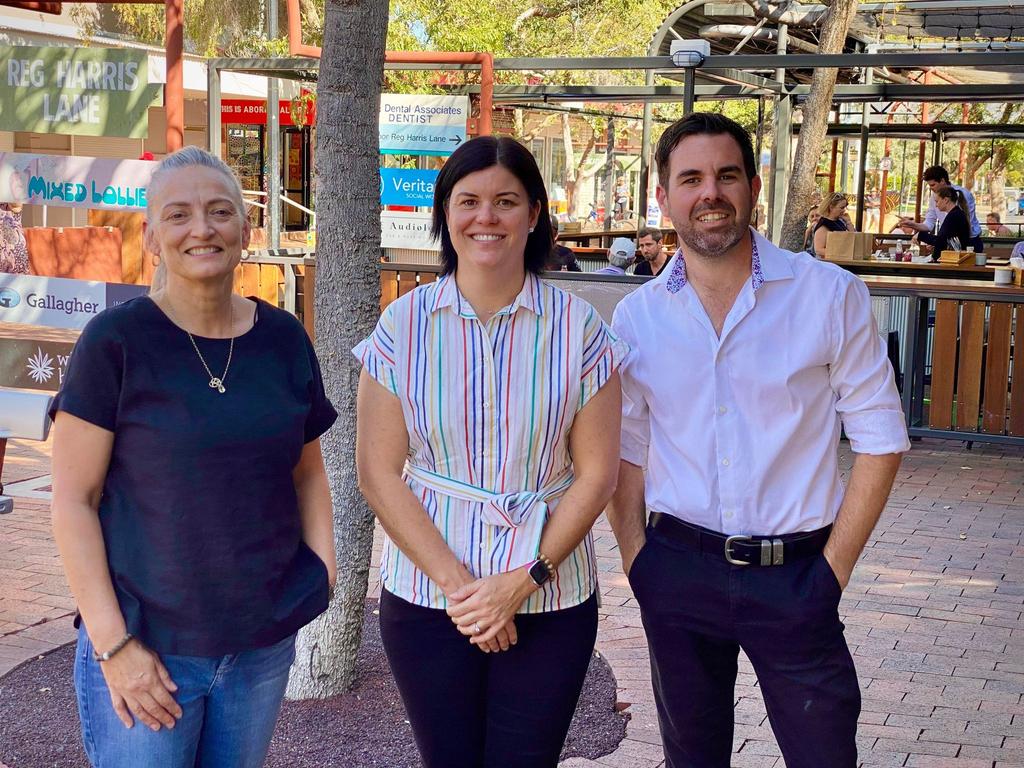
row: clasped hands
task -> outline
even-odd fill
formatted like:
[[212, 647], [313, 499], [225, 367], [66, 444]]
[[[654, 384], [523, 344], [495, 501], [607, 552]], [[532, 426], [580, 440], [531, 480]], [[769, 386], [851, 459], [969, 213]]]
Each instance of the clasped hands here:
[[484, 577], [463, 585], [449, 595], [447, 612], [461, 634], [469, 638], [470, 643], [477, 646], [484, 652], [506, 651], [518, 641], [514, 620], [515, 614], [525, 600], [536, 588], [525, 568]]

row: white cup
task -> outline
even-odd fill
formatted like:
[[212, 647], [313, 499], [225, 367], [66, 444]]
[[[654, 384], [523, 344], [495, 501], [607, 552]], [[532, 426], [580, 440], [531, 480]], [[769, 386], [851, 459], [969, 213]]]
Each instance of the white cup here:
[[975, 253], [975, 266], [984, 266], [987, 260], [985, 253]]
[[994, 278], [995, 284], [1002, 285], [1008, 285], [1012, 283], [1013, 275], [1012, 269], [1006, 268], [996, 268], [994, 271]]

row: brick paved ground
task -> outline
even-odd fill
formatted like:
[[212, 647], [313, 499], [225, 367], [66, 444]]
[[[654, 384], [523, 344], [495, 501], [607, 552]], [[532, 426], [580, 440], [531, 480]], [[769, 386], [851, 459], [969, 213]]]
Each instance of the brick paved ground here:
[[[973, 452], [947, 441], [922, 441], [905, 459], [892, 498], [845, 594], [841, 609], [860, 674], [864, 700], [859, 739], [864, 766], [919, 768], [1024, 768], [1024, 450], [975, 445]], [[24, 660], [70, 640], [72, 610], [49, 531], [48, 502], [39, 498], [18, 498], [14, 514], [0, 517], [0, 675]], [[619, 565], [614, 539], [603, 518], [595, 530], [604, 599], [597, 646], [612, 665], [631, 718], [626, 739], [614, 753], [597, 761], [569, 760], [562, 768], [656, 768], [663, 765], [651, 691], [647, 654], [637, 607]], [[782, 764], [750, 665], [742, 660], [736, 695], [735, 768], [782, 768]], [[8, 484], [45, 475], [49, 470], [47, 445], [12, 442], [3, 475]], [[18, 486], [36, 497], [49, 483], [43, 479]], [[843, 448], [842, 461], [848, 467], [850, 454]]]

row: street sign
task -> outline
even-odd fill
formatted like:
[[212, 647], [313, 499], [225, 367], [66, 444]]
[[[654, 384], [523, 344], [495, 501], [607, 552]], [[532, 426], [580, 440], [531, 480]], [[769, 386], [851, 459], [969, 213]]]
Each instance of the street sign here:
[[434, 187], [438, 174], [438, 170], [380, 168], [381, 186], [381, 205], [392, 205], [429, 207], [433, 206]]
[[381, 154], [450, 155], [467, 137], [466, 127], [469, 114], [469, 96], [436, 96], [405, 94], [382, 94], [379, 118], [379, 145]]
[[0, 130], [97, 136], [144, 138], [148, 135], [148, 108], [159, 102], [163, 85], [148, 82], [148, 53], [135, 49], [81, 48], [50, 46], [3, 46], [0, 52]]

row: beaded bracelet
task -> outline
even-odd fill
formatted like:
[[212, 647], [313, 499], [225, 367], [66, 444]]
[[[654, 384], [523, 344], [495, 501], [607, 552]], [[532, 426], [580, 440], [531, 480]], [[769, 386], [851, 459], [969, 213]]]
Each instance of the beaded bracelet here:
[[101, 654], [94, 651], [94, 660], [97, 662], [104, 662], [109, 660], [129, 643], [133, 639], [133, 635], [130, 633], [126, 633], [124, 637], [111, 649]]

